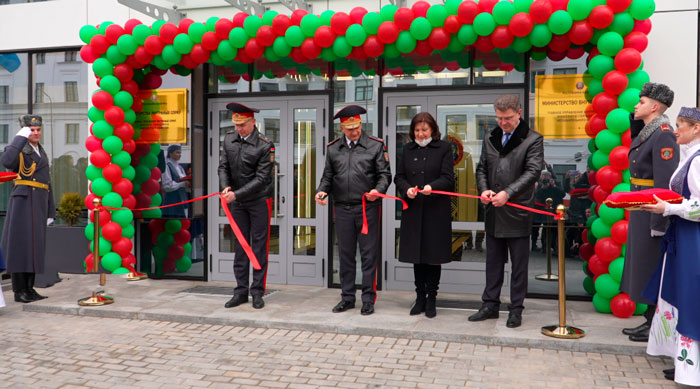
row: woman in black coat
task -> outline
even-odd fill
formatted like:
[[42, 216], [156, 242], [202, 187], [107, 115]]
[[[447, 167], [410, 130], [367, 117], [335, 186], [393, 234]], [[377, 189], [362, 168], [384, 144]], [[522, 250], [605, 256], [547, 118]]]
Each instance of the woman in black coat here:
[[399, 262], [414, 263], [414, 273], [417, 299], [409, 314], [416, 315], [424, 311], [426, 316], [431, 318], [436, 316], [436, 298], [441, 272], [441, 264], [450, 262], [452, 237], [451, 222], [451, 197], [440, 195], [431, 195], [432, 190], [454, 191], [453, 155], [451, 148], [447, 142], [440, 140], [441, 136], [436, 120], [428, 113], [423, 112], [416, 115], [411, 122], [409, 136], [414, 141], [403, 146], [403, 155], [399, 161], [394, 181], [399, 195], [407, 200], [409, 207], [402, 212], [400, 233]]

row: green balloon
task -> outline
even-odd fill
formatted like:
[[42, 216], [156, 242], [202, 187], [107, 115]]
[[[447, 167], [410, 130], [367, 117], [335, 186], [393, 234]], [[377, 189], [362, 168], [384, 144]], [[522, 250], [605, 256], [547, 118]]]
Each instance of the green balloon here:
[[152, 207], [156, 207], [162, 205], [162, 197], [160, 193], [157, 193], [152, 196], [151, 208]]
[[532, 45], [529, 38], [527, 37], [514, 37], [513, 43], [511, 44], [511, 48], [517, 52], [520, 53], [525, 53], [529, 51], [532, 47]]
[[536, 51], [532, 51], [530, 55], [531, 59], [535, 61], [541, 61], [547, 59], [547, 54], [546, 52]]
[[634, 112], [634, 106], [639, 103], [640, 97], [639, 98], [640, 89], [632, 88], [627, 88], [623, 93], [618, 96], [618, 106], [623, 109], [629, 112]]
[[514, 0], [513, 2], [514, 8], [516, 13], [524, 12], [525, 13], [529, 13], [529, 11], [530, 7], [533, 2], [533, 0]]
[[96, 196], [103, 197], [108, 193], [112, 192], [112, 186], [110, 182], [103, 178], [98, 178], [92, 182], [91, 187], [92, 191]]
[[611, 193], [624, 192], [630, 192], [631, 190], [630, 185], [629, 183], [621, 182], [614, 187]]
[[400, 32], [396, 42], [396, 46], [398, 50], [402, 53], [408, 53], [412, 52], [415, 48], [417, 43], [415, 38], [413, 36], [408, 30]]
[[214, 32], [216, 23], [221, 18], [214, 16], [210, 17], [209, 17], [205, 23], [205, 27], [207, 28], [207, 32], [208, 31]]
[[610, 235], [610, 231], [611, 227], [604, 222], [600, 217], [593, 222], [591, 229], [594, 236], [598, 239], [611, 236]]
[[638, 70], [634, 72], [627, 75], [628, 79], [628, 90], [632, 88], [640, 90], [644, 87], [642, 86], [651, 80], [647, 72], [643, 70]]
[[98, 33], [102, 35], [105, 35], [106, 30], [108, 26], [114, 24], [114, 23], [110, 21], [107, 21], [99, 24]]
[[609, 264], [608, 269], [609, 274], [612, 279], [617, 282], [621, 282], [622, 275], [624, 266], [624, 257], [619, 257], [614, 260]]
[[106, 56], [107, 60], [114, 65], [120, 64], [124, 62], [125, 61], [127, 56], [121, 53], [118, 48], [117, 45], [112, 45], [107, 49]]
[[612, 313], [612, 311], [610, 307], [610, 299], [607, 299], [603, 297], [598, 293], [596, 293], [593, 297], [592, 301], [595, 309], [600, 313]]
[[594, 6], [591, 0], [570, 0], [567, 6], [567, 10], [573, 20], [578, 21], [583, 20], [587, 18], [594, 7]]
[[630, 128], [629, 112], [621, 108], [617, 108], [608, 113], [606, 117], [606, 125], [610, 131], [615, 132], [613, 133], [621, 134]]
[[599, 150], [595, 151], [592, 155], [592, 161], [594, 169], [597, 170], [604, 166], [609, 165], [609, 159], [608, 154], [605, 153]]
[[155, 55], [152, 61], [152, 64], [161, 70], [168, 70], [170, 66], [163, 60], [162, 55], [163, 54]]
[[101, 258], [101, 264], [104, 269], [111, 272], [114, 271], [121, 266], [121, 258], [118, 254], [113, 252], [109, 252]]
[[487, 36], [491, 34], [495, 30], [496, 24], [493, 16], [488, 13], [484, 12], [478, 14], [475, 18], [473, 22], [474, 29], [477, 34], [481, 36]]
[[602, 81], [601, 80], [593, 79], [590, 83], [588, 89], [589, 90], [587, 90], [591, 97], [594, 97], [603, 92], [604, 92], [604, 89], [602, 85]]
[[166, 45], [163, 50], [162, 57], [166, 64], [171, 65], [171, 66], [177, 64], [181, 60], [182, 56], [173, 45]]
[[104, 150], [111, 155], [121, 152], [123, 147], [123, 143], [121, 139], [115, 135], [111, 135], [105, 139], [102, 144]]
[[90, 121], [94, 123], [104, 119], [104, 111], [100, 110], [95, 107], [91, 107], [88, 111], [88, 117]]
[[329, 48], [322, 48], [320, 58], [328, 62], [332, 62], [338, 59], [338, 57], [333, 51], [332, 47], [327, 47]]
[[93, 36], [94, 36], [98, 33], [98, 29], [94, 26], [90, 25], [86, 25], [82, 27], [81, 27], [79, 31], [79, 35], [81, 40], [86, 44], [89, 44]]
[[187, 34], [182, 33], [177, 35], [174, 39], [173, 46], [177, 53], [182, 55], [190, 53], [194, 44]]
[[118, 106], [124, 110], [130, 108], [133, 104], [133, 98], [131, 94], [125, 91], [118, 91], [114, 96], [114, 105]]
[[[592, 224], [599, 218], [596, 216], [592, 216], [588, 218], [586, 222], [586, 227], [590, 230], [592, 226]], [[590, 240], [589, 241], [590, 243]]]
[[102, 200], [102, 204], [107, 207], [115, 208], [119, 208], [122, 207], [123, 203], [122, 197], [118, 194], [114, 192], [110, 192], [105, 195]]
[[588, 151], [592, 153], [596, 151], [597, 149], [597, 147], [595, 145], [595, 138], [591, 138], [593, 139], [589, 139], [588, 144]]
[[635, 22], [633, 17], [627, 12], [622, 12], [615, 15], [613, 21], [609, 27], [610, 30], [619, 34], [622, 36], [625, 36], [631, 32], [634, 28]]
[[112, 212], [111, 221], [118, 223], [121, 227], [125, 227], [126, 225], [130, 225], [133, 220], [133, 215], [132, 211], [128, 210], [119, 210]]
[[334, 54], [340, 58], [344, 58], [352, 52], [352, 47], [348, 44], [346, 39], [342, 36], [338, 36], [334, 42], [332, 48]]
[[313, 37], [316, 31], [321, 25], [320, 18], [313, 14], [307, 14], [301, 19], [300, 26], [303, 33], [306, 37]]
[[255, 15], [251, 15], [246, 17], [243, 24], [243, 28], [246, 33], [249, 37], [255, 37], [257, 32], [263, 25], [262, 20], [259, 16]]
[[85, 171], [86, 176], [90, 181], [94, 181], [95, 179], [103, 177], [102, 173], [102, 169], [97, 167], [93, 165], [88, 165], [88, 166]]
[[[531, 32], [529, 36], [531, 42], [533, 46], [538, 47], [544, 47], [548, 45], [552, 38], [552, 33], [549, 29], [546, 24], [536, 24]], [[533, 52], [533, 54], [537, 53], [545, 55], [540, 59], [544, 59], [546, 57], [546, 53], [542, 52]]]
[[390, 44], [386, 44], [385, 46], [383, 55], [385, 59], [391, 59], [399, 57], [401, 53], [398, 49], [396, 43], [392, 43]]
[[166, 21], [162, 20], [157, 20], [153, 22], [151, 28], [154, 34], [158, 35], [160, 33], [160, 29], [163, 25], [167, 23]]
[[450, 39], [450, 42], [444, 53], [443, 51], [443, 58], [447, 62], [451, 62], [454, 60], [447, 60], [444, 56], [448, 53], [459, 53], [463, 51], [465, 47], [465, 45], [460, 42], [457, 36], [453, 35]]
[[[243, 48], [248, 41], [249, 37], [243, 28], [239, 27], [235, 27], [230, 31], [229, 36], [229, 42], [231, 46], [238, 49]], [[292, 26], [299, 30], [299, 34], [301, 32], [298, 26]]]
[[583, 283], [583, 287], [586, 292], [590, 295], [594, 295], [595, 291], [594, 282], [592, 278], [588, 276], [584, 278]]
[[84, 234], [87, 239], [87, 240], [91, 241], [94, 240], [94, 223], [90, 223], [86, 225], [84, 229]]
[[195, 43], [201, 43], [203, 35], [207, 32], [207, 28], [204, 24], [195, 22], [188, 27], [187, 34], [179, 34], [181, 35], [185, 35], [190, 37], [188, 39]]
[[622, 183], [630, 183], [630, 170], [628, 169], [626, 169], [622, 171], [623, 179]]
[[[219, 43], [216, 53], [225, 61], [230, 61], [234, 59], [239, 51], [236, 48], [232, 47], [228, 40], [224, 40]], [[283, 39], [281, 36], [276, 39]]]
[[182, 229], [182, 225], [180, 221], [178, 220], [173, 219], [165, 221], [164, 230], [171, 234], [175, 234], [176, 233]]
[[444, 5], [440, 4], [434, 4], [429, 7], [426, 17], [430, 23], [432, 27], [442, 27], [448, 15]]
[[547, 25], [553, 34], [562, 35], [568, 32], [571, 28], [573, 24], [573, 20], [571, 15], [564, 10], [560, 10], [553, 13], [547, 23]]
[[322, 12], [320, 16], [320, 19], [321, 25], [330, 26], [331, 24], [331, 19], [335, 13], [335, 11], [331, 10], [327, 10], [323, 12]]
[[272, 10], [268, 10], [263, 13], [262, 20], [263, 25], [272, 26], [273, 20], [275, 16], [279, 15], [280, 14], [276, 11]]
[[[285, 35], [285, 39], [288, 45], [292, 47], [300, 47], [304, 40], [304, 34], [299, 26], [292, 25], [286, 30]], [[361, 28], [360, 26], [357, 27]]]
[[616, 32], [610, 31], [601, 35], [598, 41], [598, 47], [601, 53], [605, 55], [611, 56], [615, 56], [624, 46], [624, 41], [621, 35]]
[[192, 246], [189, 242], [182, 245], [184, 253], [188, 256], [191, 252]]
[[142, 164], [141, 164], [135, 167], [135, 176], [133, 180], [137, 183], [141, 183], [144, 182], [150, 178], [151, 174], [151, 173], [150, 169]]
[[147, 38], [153, 34], [151, 30], [148, 26], [143, 24], [138, 24], [140, 25], [135, 26], [132, 32], [132, 35], [134, 39], [135, 43], [142, 46]]
[[130, 55], [134, 54], [138, 46], [134, 39], [131, 35], [125, 34], [118, 38], [117, 45], [119, 52], [125, 55]]
[[[266, 47], [263, 55], [268, 61], [273, 62], [278, 62], [281, 57], [276, 54], [273, 49], [273, 47]], [[267, 71], [266, 73], [265, 71], [266, 77], [270, 78], [270, 79], [275, 78], [273, 73], [269, 71]], [[272, 77], [269, 76], [268, 74], [272, 75]]]
[[346, 39], [348, 44], [354, 47], [360, 46], [366, 41], [367, 35], [364, 29], [360, 24], [354, 24], [347, 28], [346, 35]]
[[362, 21], [362, 25], [367, 35], [376, 35], [378, 30], [379, 25], [383, 22], [382, 18], [379, 13], [373, 12], [367, 12], [363, 17]]
[[629, 12], [632, 17], [637, 20], [643, 20], [647, 19], [651, 17], [655, 11], [655, 0], [634, 0], [630, 6]]
[[515, 8], [513, 3], [507, 1], [505, 2], [502, 1], [495, 4], [492, 12], [494, 20], [498, 25], [509, 25], [510, 21], [515, 14]]
[[130, 224], [126, 224], [128, 225], [122, 226], [122, 236], [127, 238], [130, 239], [134, 237], [135, 231], [134, 226]]
[[613, 280], [611, 276], [606, 273], [606, 274], [599, 275], [595, 281], [595, 287], [597, 294], [607, 299], [611, 299], [620, 293], [620, 283]]
[[106, 120], [99, 120], [93, 124], [93, 134], [98, 138], [103, 140], [113, 135], [113, 126], [106, 122]]
[[120, 267], [116, 269], [111, 273], [114, 274], [127, 274], [130, 272], [127, 268], [121, 267]]
[[[394, 17], [395, 13], [398, 9], [397, 5], [392, 4], [388, 4], [381, 7], [380, 13], [379, 13], [383, 21], [394, 21]], [[454, 1], [456, 0], [451, 0]]]
[[133, 125], [135, 121], [136, 117], [136, 113], [131, 109], [125, 109], [124, 111], [125, 117], [124, 121], [127, 123], [131, 124]]
[[606, 204], [602, 204], [599, 209], [599, 215], [600, 219], [602, 219], [604, 223], [611, 226], [620, 220], [624, 219], [625, 211], [623, 208], [609, 208]]
[[186, 256], [183, 256], [183, 257], [177, 260], [176, 263], [176, 270], [181, 273], [183, 272], [187, 272], [190, 268], [192, 264], [192, 262], [190, 258]]
[[123, 169], [122, 173], [122, 177], [127, 179], [131, 181], [133, 181], [133, 180], [135, 176], [135, 170], [133, 166], [128, 166], [124, 167], [120, 165], [119, 166]]
[[474, 30], [473, 26], [468, 24], [464, 24], [459, 30], [457, 36], [460, 42], [466, 46], [475, 43], [478, 38], [478, 36]]
[[633, 314], [634, 315], [640, 315], [644, 314], [647, 310], [648, 309], [648, 305], [641, 303], [636, 303], [635, 310]]
[[597, 149], [607, 154], [608, 154], [616, 147], [622, 145], [621, 137], [620, 135], [609, 130], [605, 129], [597, 134], [595, 138], [595, 142]]
[[107, 59], [103, 58], [96, 59], [92, 65], [93, 67], [93, 71], [95, 75], [102, 78], [108, 75], [113, 75], [113, 71], [114, 67]]
[[103, 77], [100, 81], [99, 85], [101, 89], [113, 95], [117, 93], [121, 89], [121, 84], [119, 80], [115, 76], [109, 75]]
[[152, 169], [156, 167], [158, 163], [158, 159], [156, 155], [150, 153], [141, 157], [140, 160], [141, 165], [142, 165], [148, 168], [148, 169]]

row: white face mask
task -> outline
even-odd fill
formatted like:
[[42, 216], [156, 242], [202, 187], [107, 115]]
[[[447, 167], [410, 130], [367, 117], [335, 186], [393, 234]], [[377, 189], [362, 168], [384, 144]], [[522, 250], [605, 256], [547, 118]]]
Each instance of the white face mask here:
[[419, 145], [421, 147], [426, 147], [432, 140], [432, 138], [430, 137], [420, 141], [422, 140], [415, 139], [415, 143]]

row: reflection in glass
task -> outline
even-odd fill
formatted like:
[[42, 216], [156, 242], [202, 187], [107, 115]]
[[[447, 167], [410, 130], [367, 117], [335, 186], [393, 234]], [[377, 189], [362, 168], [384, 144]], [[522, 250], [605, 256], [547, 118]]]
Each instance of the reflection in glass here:
[[449, 61], [439, 54], [424, 56], [413, 54], [390, 59], [386, 59], [385, 66], [387, 73], [383, 78], [383, 87], [410, 88], [432, 86], [454, 86], [470, 84], [470, 77], [471, 55], [464, 53], [460, 53], [453, 58], [449, 57]]
[[[235, 62], [236, 66], [220, 66], [210, 65], [208, 85], [207, 89], [209, 93], [244, 93], [249, 91], [249, 78], [247, 74], [248, 70], [247, 65]], [[246, 76], [241, 76], [242, 73]]]
[[252, 92], [276, 91], [299, 92], [314, 90], [324, 90], [328, 88], [328, 65], [325, 61], [317, 60], [309, 61], [302, 65], [298, 64], [293, 69], [287, 69], [278, 62], [273, 63], [263, 58], [255, 61], [253, 65], [253, 73]]
[[316, 136], [315, 131], [316, 109], [294, 109], [294, 190], [294, 218], [315, 218], [315, 211], [316, 209], [314, 200], [316, 175], [315, 153], [316, 155], [315, 140]]
[[[404, 145], [411, 142], [409, 134], [410, 132], [410, 124], [413, 117], [421, 111], [422, 107], [421, 105], [396, 105], [396, 133], [395, 152], [397, 157], [397, 161], [400, 161], [403, 154], [403, 149]], [[395, 216], [396, 220], [401, 220], [402, 206], [400, 202], [395, 202]]]
[[[219, 224], [219, 252], [224, 253], [235, 253], [235, 236], [231, 228], [228, 224]], [[275, 225], [270, 225], [269, 250], [269, 254], [279, 254], [279, 226]]]
[[485, 262], [484, 248], [485, 246], [484, 240], [485, 234], [484, 230], [477, 230], [473, 231], [467, 230], [459, 230], [453, 229], [452, 238], [452, 261], [471, 262]]
[[314, 226], [293, 226], [293, 255], [307, 255], [312, 256], [316, 254], [316, 230]]

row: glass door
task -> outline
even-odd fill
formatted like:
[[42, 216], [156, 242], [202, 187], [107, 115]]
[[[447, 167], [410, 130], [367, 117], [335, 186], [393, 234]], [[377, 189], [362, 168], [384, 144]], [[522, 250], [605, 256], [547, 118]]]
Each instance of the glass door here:
[[[326, 238], [325, 232], [326, 214], [314, 201], [315, 188], [323, 167], [322, 155], [316, 152], [323, 144], [323, 134], [327, 131], [326, 116], [327, 99], [323, 97], [297, 97], [281, 99], [259, 98], [236, 99], [237, 102], [261, 110], [256, 115], [256, 127], [275, 145], [274, 185], [270, 231], [267, 283], [279, 284], [324, 285], [325, 268]], [[210, 201], [209, 230], [210, 280], [234, 281], [233, 266], [235, 238], [221, 207], [219, 197], [212, 197]], [[227, 132], [236, 130], [231, 120], [231, 112], [224, 107], [231, 99], [210, 100], [211, 124], [210, 138], [211, 144], [209, 179], [210, 193], [219, 190], [217, 169], [222, 149], [222, 142]]]

